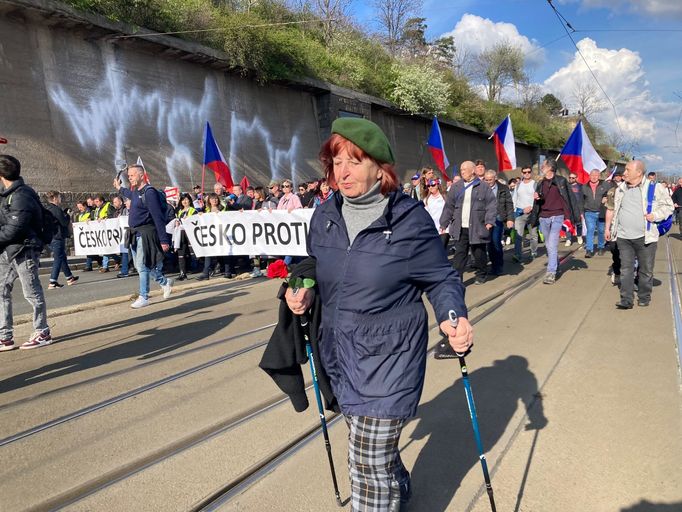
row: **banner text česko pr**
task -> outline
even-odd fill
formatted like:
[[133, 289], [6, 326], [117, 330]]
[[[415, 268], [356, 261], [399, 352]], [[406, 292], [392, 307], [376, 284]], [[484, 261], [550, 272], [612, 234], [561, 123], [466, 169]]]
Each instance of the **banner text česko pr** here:
[[280, 210], [266, 211], [268, 210], [214, 213], [190, 216], [181, 221], [196, 257], [234, 255], [280, 255], [307, 256], [306, 241], [313, 209], [298, 209], [290, 212]]
[[[177, 236], [179, 230], [184, 229], [196, 257], [238, 255], [278, 255], [307, 256], [306, 241], [313, 209], [298, 209], [291, 212], [274, 210], [211, 213], [190, 216], [182, 220], [180, 225], [176, 226], [174, 221], [167, 226], [167, 231]], [[121, 247], [125, 240], [125, 231], [128, 225], [128, 217], [121, 217], [73, 224], [75, 253], [80, 256], [91, 255], [116, 254], [121, 252]]]

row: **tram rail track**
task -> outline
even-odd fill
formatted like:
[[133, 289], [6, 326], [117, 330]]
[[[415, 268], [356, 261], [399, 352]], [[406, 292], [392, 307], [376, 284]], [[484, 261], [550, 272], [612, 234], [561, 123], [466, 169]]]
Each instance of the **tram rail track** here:
[[[208, 440], [225, 433], [288, 402], [288, 398], [283, 393], [262, 402], [259, 406], [221, 421], [170, 444], [143, 458], [128, 463], [46, 501], [36, 508], [40, 510], [56, 510], [77, 502]], [[211, 503], [216, 502], [224, 503], [247, 488], [313, 439], [319, 434], [319, 425], [314, 422], [310, 428], [244, 472], [203, 501], [197, 510], [213, 510]], [[259, 342], [227, 355], [216, 358], [168, 377], [135, 389], [1, 440], [0, 447], [26, 438], [53, 427], [97, 411], [173, 381], [264, 346], [268, 342]], [[471, 305], [470, 312], [492, 303], [494, 304], [474, 317], [472, 323], [479, 322], [533, 284], [546, 272], [541, 269], [526, 278], [515, 281], [503, 290], [493, 293]], [[240, 336], [267, 328], [272, 324], [236, 336]], [[329, 417], [330, 424], [338, 420], [337, 414]], [[572, 257], [573, 251], [562, 260], [562, 264]], [[93, 379], [102, 380], [110, 376], [102, 376]], [[434, 324], [430, 326], [430, 331], [438, 327]], [[188, 352], [171, 355], [178, 357]], [[94, 381], [83, 381], [83, 386]], [[430, 353], [435, 347], [435, 343], [429, 349]], [[191, 350], [201, 350], [203, 346]], [[218, 340], [214, 344], [226, 341]]]

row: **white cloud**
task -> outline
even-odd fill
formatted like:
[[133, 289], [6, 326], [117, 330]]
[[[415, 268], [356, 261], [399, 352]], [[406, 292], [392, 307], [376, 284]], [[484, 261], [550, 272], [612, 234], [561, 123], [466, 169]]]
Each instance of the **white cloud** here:
[[[647, 155], [649, 162], [659, 168], [673, 166], [677, 161], [673, 153], [682, 149], [675, 137], [675, 129], [680, 110], [680, 104], [660, 101], [651, 94], [639, 54], [626, 48], [616, 50], [601, 48], [591, 39], [585, 38], [578, 42], [578, 47], [611, 100], [615, 105], [627, 148], [637, 156]], [[573, 114], [578, 109], [574, 95], [577, 84], [596, 84], [590, 72], [577, 51], [573, 60], [546, 79], [543, 85], [546, 91], [556, 95]], [[616, 135], [620, 134], [613, 109], [597, 87], [595, 92], [604, 103], [605, 110], [595, 115], [592, 120], [597, 122], [609, 133]]]
[[614, 12], [619, 13], [626, 9], [633, 12], [641, 13], [658, 17], [670, 16], [677, 17], [682, 17], [682, 3], [680, 0], [560, 0], [560, 3], [575, 3], [579, 1], [582, 7], [587, 8], [608, 8]]
[[457, 47], [470, 53], [476, 55], [500, 42], [507, 42], [520, 48], [522, 52], [526, 55], [527, 63], [531, 65], [538, 65], [544, 62], [545, 52], [539, 46], [535, 40], [531, 40], [519, 33], [517, 28], [514, 24], [503, 22], [494, 22], [489, 19], [470, 14], [464, 14], [453, 30], [440, 36], [443, 37], [452, 36]]

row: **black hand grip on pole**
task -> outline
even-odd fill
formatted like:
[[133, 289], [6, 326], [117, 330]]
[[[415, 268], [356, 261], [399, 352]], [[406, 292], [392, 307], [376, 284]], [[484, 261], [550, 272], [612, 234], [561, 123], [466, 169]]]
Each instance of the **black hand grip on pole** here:
[[333, 460], [326, 419], [323, 408], [316, 369], [313, 357], [312, 347], [310, 340], [310, 325], [307, 317], [305, 314], [300, 317], [300, 324], [302, 328], [305, 342], [306, 342], [306, 352], [308, 357], [313, 380], [314, 389], [323, 436], [331, 473], [336, 501], [338, 506], [343, 506], [340, 496]]
[[[490, 502], [492, 512], [496, 512], [493, 490], [485, 456], [479, 428], [475, 404], [471, 387], [469, 380], [468, 371], [465, 360], [465, 356], [471, 351], [469, 350], [464, 354], [459, 354], [455, 353], [459, 361], [465, 393], [472, 423], [474, 434], [487, 492]], [[457, 317], [454, 310], [450, 310], [449, 315], [450, 322], [453, 327], [457, 327]]]

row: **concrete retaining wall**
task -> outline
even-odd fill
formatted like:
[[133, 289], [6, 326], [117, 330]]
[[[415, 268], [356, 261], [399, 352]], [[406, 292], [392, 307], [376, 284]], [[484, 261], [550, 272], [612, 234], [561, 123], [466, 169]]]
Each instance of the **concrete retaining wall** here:
[[[385, 129], [396, 151], [399, 175], [406, 180], [418, 166], [432, 163], [424, 144], [431, 124], [428, 118], [405, 115], [384, 101], [310, 80], [291, 84], [271, 84], [263, 86], [225, 70], [225, 54], [171, 37], [121, 40], [114, 37], [134, 29], [91, 15], [84, 15], [51, 0], [0, 0], [0, 135], [11, 142], [0, 149], [21, 159], [25, 178], [39, 191], [55, 189], [77, 193], [110, 192], [117, 158], [131, 163], [141, 156], [156, 186], [179, 185], [184, 191], [200, 181], [204, 124], [208, 121], [237, 181], [246, 174], [252, 183], [265, 184], [273, 178], [309, 179], [320, 176], [317, 153], [339, 111], [355, 113], [371, 118]], [[458, 125], [442, 123], [447, 155], [454, 164], [466, 159], [485, 158], [493, 168], [496, 162], [492, 145], [487, 136]], [[516, 154], [520, 164], [537, 160], [538, 150], [519, 143]], [[209, 188], [215, 181], [208, 176]]]

